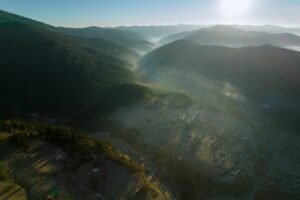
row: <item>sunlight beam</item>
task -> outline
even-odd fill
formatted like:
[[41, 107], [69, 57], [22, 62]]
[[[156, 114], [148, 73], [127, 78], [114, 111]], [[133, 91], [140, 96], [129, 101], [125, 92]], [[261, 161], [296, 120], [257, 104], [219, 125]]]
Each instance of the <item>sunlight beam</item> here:
[[223, 13], [228, 16], [238, 16], [244, 14], [250, 7], [252, 2], [250, 1], [252, 0], [221, 0], [220, 5], [220, 7]]

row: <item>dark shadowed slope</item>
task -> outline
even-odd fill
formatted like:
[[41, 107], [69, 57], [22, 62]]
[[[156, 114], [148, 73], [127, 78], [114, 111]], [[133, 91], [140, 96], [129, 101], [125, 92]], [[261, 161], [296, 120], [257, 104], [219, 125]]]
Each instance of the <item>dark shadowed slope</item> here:
[[153, 45], [149, 40], [148, 42], [148, 38], [144, 36], [134, 32], [123, 30], [111, 28], [89, 27], [85, 28], [58, 28], [59, 31], [63, 33], [82, 37], [91, 38], [100, 38], [112, 41], [140, 53], [146, 52], [151, 50]]
[[2, 55], [0, 61], [0, 70], [1, 106], [7, 109], [11, 108], [22, 111], [33, 111], [67, 115], [79, 113], [95, 104], [107, 89], [126, 83], [132, 83], [135, 79], [131, 71], [123, 68], [129, 64], [111, 55], [108, 55], [89, 47], [76, 38], [66, 36], [35, 27], [13, 22], [13, 23], [0, 23], [0, 54]]
[[296, 46], [300, 46], [300, 37], [298, 36], [287, 33], [271, 33], [261, 32], [245, 31], [229, 26], [219, 25], [214, 27], [205, 29], [200, 29], [196, 31], [189, 32], [185, 32], [173, 35], [168, 36], [162, 39], [161, 42], [163, 44], [169, 43], [179, 39], [185, 39], [193, 41], [199, 44], [208, 45], [219, 45], [235, 47], [250, 46], [254, 46], [267, 44], [275, 46], [284, 47]]

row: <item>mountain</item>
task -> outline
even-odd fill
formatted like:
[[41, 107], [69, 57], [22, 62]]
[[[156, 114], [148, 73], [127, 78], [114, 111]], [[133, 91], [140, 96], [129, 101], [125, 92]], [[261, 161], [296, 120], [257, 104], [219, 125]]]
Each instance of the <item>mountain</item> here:
[[[299, 129], [300, 108], [299, 79], [300, 53], [268, 45], [237, 48], [201, 45], [192, 40], [179, 40], [152, 51], [140, 59], [138, 70], [132, 70], [140, 57], [135, 45], [141, 41], [148, 41], [147, 37], [117, 28], [100, 28], [94, 27], [79, 29], [57, 28], [7, 13], [0, 24], [0, 149], [5, 149], [0, 155], [0, 194], [7, 199], [27, 198], [34, 199], [55, 198], [146, 199], [297, 199], [299, 195]], [[229, 27], [215, 27], [215, 32], [221, 31], [220, 37], [226, 33], [238, 37], [242, 31]], [[190, 31], [185, 37], [192, 37], [195, 31]], [[67, 123], [77, 129], [61, 126]], [[22, 120], [1, 120], [16, 117]], [[90, 133], [80, 132], [84, 129]]]
[[[192, 30], [190, 31], [186, 31], [173, 34], [169, 35], [166, 36], [160, 39], [159, 44], [163, 45], [173, 42], [177, 40], [179, 40], [187, 38], [192, 35], [196, 32], [196, 30]], [[199, 30], [201, 30], [200, 28]]]
[[49, 30], [55, 30], [55, 27], [44, 23], [24, 17], [11, 13], [1, 10], [0, 11], [0, 23], [9, 22], [17, 22], [42, 28]]
[[233, 27], [241, 29], [247, 31], [256, 31], [261, 32], [278, 33], [289, 33], [293, 34], [300, 35], [300, 27], [285, 27], [270, 25], [255, 26], [253, 25], [233, 25]]
[[138, 53], [143, 53], [149, 51], [153, 48], [153, 44], [150, 42], [148, 38], [140, 34], [134, 32], [123, 30], [112, 28], [91, 27], [83, 28], [65, 28], [61, 27], [56, 29], [59, 31], [66, 34], [88, 38], [100, 38], [105, 39], [109, 41], [112, 41], [118, 44], [131, 49], [137, 52]]
[[[168, 37], [166, 36], [185, 32], [194, 31], [201, 28], [209, 28], [214, 26], [212, 25], [193, 25], [183, 24], [181, 25], [164, 25], [158, 26], [160, 25], [154, 26], [135, 26], [123, 27], [119, 27], [120, 29], [127, 30], [135, 32], [142, 34], [151, 38], [157, 38]], [[232, 27], [246, 31], [264, 32], [273, 33], [289, 33], [293, 34], [300, 35], [300, 28], [298, 27], [285, 27], [270, 25], [254, 26], [256, 25], [231, 25]]]
[[140, 62], [141, 66], [140, 70], [145, 71], [149, 76], [154, 77], [167, 70], [177, 70], [180, 72], [196, 73], [203, 76], [223, 81], [228, 81], [232, 84], [255, 90], [275, 91], [279, 93], [285, 93], [290, 95], [299, 97], [299, 93], [298, 88], [300, 84], [298, 77], [300, 73], [300, 53], [267, 45], [255, 47], [232, 48], [217, 46], [202, 46], [188, 40], [180, 40], [160, 48], [146, 55]]
[[[1, 40], [0, 79], [1, 96], [0, 105], [1, 115], [6, 115], [20, 116], [23, 114], [37, 112], [47, 116], [52, 115], [57, 115], [69, 117], [73, 116], [77, 117], [84, 113], [86, 114], [85, 119], [90, 114], [104, 113], [112, 109], [116, 106], [139, 99], [139, 97], [129, 95], [123, 98], [123, 102], [113, 100], [123, 86], [134, 94], [142, 94], [146, 93], [146, 89], [136, 84], [136, 78], [132, 70], [135, 66], [140, 55], [133, 50], [110, 39], [104, 39], [100, 37], [82, 37], [61, 33], [61, 29], [30, 19], [10, 13], [4, 11], [0, 11], [0, 34]], [[118, 38], [118, 41], [125, 41], [130, 42], [130, 38], [136, 41], [142, 40], [144, 37], [137, 34], [118, 30], [110, 30], [108, 31], [103, 31], [103, 35], [111, 35], [111, 38]], [[98, 106], [96, 110], [94, 106]]]
[[184, 25], [164, 25], [158, 26], [160, 25], [154, 26], [138, 26], [122, 27], [118, 27], [123, 30], [128, 30], [130, 31], [139, 33], [153, 39], [164, 37], [168, 35], [182, 32], [186, 31], [190, 31], [205, 27], [207, 26], [203, 25], [186, 25], [182, 24]]
[[121, 60], [125, 63], [127, 63], [128, 64], [124, 64], [123, 63], [124, 67], [131, 68], [135, 67], [136, 63], [140, 57], [140, 55], [133, 50], [124, 46], [118, 44], [112, 41], [107, 40], [99, 38], [90, 38], [74, 37], [72, 38], [77, 40], [85, 46], [86, 50], [90, 53], [98, 54], [97, 53], [98, 51], [102, 53], [103, 54], [109, 55]]
[[174, 89], [180, 89], [203, 101], [210, 102], [215, 102], [215, 106], [225, 107], [220, 103], [221, 99], [231, 99], [239, 101], [250, 101], [267, 112], [271, 113], [272, 117], [278, 116], [281, 122], [287, 120], [289, 125], [299, 117], [300, 105], [300, 94], [299, 90], [300, 84], [299, 78], [300, 74], [300, 53], [293, 51], [266, 45], [262, 46], [253, 47], [233, 48], [217, 46], [202, 46], [188, 40], [180, 40], [162, 47], [148, 54], [140, 60], [140, 64], [139, 71], [143, 76], [152, 81], [160, 83]]
[[269, 33], [263, 32], [245, 31], [229, 26], [222, 25], [218, 25], [211, 28], [204, 29], [200, 29], [196, 31], [190, 32], [185, 32], [173, 35], [168, 36], [164, 38], [160, 41], [163, 45], [179, 39], [185, 39], [193, 41], [199, 44], [208, 45], [220, 45], [233, 47], [252, 46], [263, 45], [265, 44], [282, 47], [300, 46], [300, 37], [298, 36], [287, 33]]
[[[89, 27], [85, 28], [70, 28], [56, 27], [34, 20], [21, 16], [17, 15], [4, 11], [0, 11], [0, 23], [9, 22], [16, 22], [24, 24], [29, 25], [50, 31], [62, 33], [75, 36], [87, 38], [92, 39], [96, 39], [96, 38], [109, 41], [119, 45], [117, 48], [122, 49], [126, 48], [131, 50], [135, 54], [148, 51], [152, 49], [153, 45], [149, 40], [150, 39], [140, 34], [134, 32], [112, 28]], [[133, 55], [136, 57], [137, 55]]]
[[[113, 55], [113, 50], [104, 53], [96, 48], [87, 46], [92, 41], [82, 40], [36, 27], [20, 23], [12, 22], [0, 23], [0, 40], [1, 44], [0, 49], [1, 56], [0, 63], [0, 72], [1, 104], [0, 108], [14, 108], [19, 111], [23, 112], [40, 112], [65, 115], [79, 113], [91, 107], [96, 104], [104, 93], [111, 88], [121, 85], [135, 82], [135, 76], [130, 70], [126, 69], [129, 64]], [[109, 49], [109, 46], [114, 47], [113, 42], [110, 46], [109, 42], [97, 40], [96, 45], [105, 44]]]

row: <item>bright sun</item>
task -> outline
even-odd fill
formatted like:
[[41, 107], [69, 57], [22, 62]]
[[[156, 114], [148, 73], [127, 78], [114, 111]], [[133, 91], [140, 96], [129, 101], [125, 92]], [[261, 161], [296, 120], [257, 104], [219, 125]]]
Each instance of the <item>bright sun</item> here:
[[221, 0], [221, 9], [224, 13], [225, 14], [229, 16], [237, 16], [242, 14], [246, 12], [249, 8], [251, 4], [251, 0]]

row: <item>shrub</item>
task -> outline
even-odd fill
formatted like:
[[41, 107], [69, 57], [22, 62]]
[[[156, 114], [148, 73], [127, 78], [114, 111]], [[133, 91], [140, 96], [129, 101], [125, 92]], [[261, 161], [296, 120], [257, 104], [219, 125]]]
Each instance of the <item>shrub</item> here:
[[5, 180], [9, 178], [9, 168], [7, 164], [2, 162], [1, 160], [0, 165], [0, 180]]

